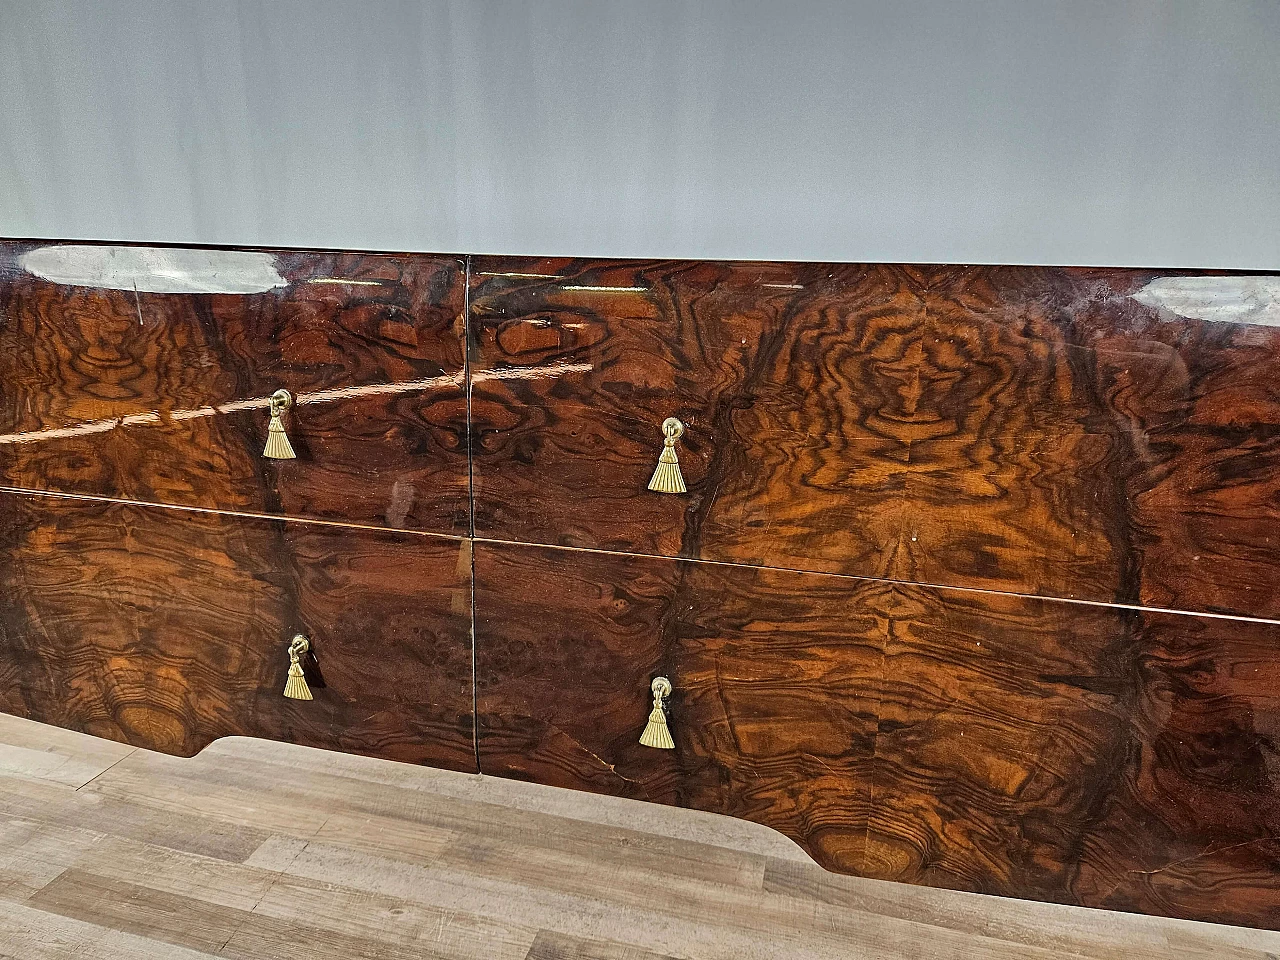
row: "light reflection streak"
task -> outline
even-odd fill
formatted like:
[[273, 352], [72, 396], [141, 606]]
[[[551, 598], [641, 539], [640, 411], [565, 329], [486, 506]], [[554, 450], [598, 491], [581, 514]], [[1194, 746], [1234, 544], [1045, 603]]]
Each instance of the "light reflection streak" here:
[[143, 293], [178, 294], [246, 294], [263, 293], [288, 285], [277, 269], [275, 256], [267, 252], [253, 251], [134, 247], [84, 244], [54, 244], [34, 248], [19, 256], [18, 267], [34, 276], [62, 285]]
[[322, 284], [352, 286], [369, 286], [373, 287], [394, 286], [396, 281], [386, 280], [360, 280], [346, 279], [338, 277], [324, 277], [320, 278], [311, 278], [306, 281], [309, 284]]
[[552, 377], [567, 373], [590, 372], [595, 366], [589, 363], [580, 363], [574, 364], [564, 363], [560, 364], [475, 371], [472, 376], [473, 380], [534, 380]]
[[635, 293], [649, 293], [650, 287], [628, 286], [630, 287], [606, 286], [582, 285], [563, 285], [561, 289], [569, 291], [598, 292]]
[[[0, 435], [0, 445], [24, 444], [104, 433], [123, 427], [159, 425], [172, 421], [182, 421], [270, 408], [270, 396], [228, 402], [223, 404], [166, 412], [152, 411], [85, 422], [65, 427], [58, 427]], [[386, 384], [371, 384], [329, 389], [299, 394], [294, 398], [297, 405], [330, 403], [346, 399], [423, 391], [446, 387], [464, 387], [464, 376], [459, 374]], [[501, 380], [538, 380], [570, 373], [590, 372], [595, 366], [589, 363], [569, 363], [475, 371], [472, 376], [472, 381]]]
[[559, 279], [559, 275], [547, 275], [532, 273], [502, 272], [478, 271], [476, 275], [481, 276], [491, 276], [504, 278], [523, 279]]
[[1133, 299], [1147, 306], [1165, 311], [1177, 317], [1223, 323], [1234, 323], [1280, 327], [1280, 276], [1174, 276], [1156, 278], [1132, 295]]

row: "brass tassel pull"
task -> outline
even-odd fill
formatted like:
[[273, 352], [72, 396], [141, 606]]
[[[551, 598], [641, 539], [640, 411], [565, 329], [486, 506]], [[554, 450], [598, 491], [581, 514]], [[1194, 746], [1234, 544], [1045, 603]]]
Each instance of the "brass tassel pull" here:
[[665, 437], [664, 444], [657, 466], [648, 485], [649, 490], [664, 493], [673, 493], [682, 494], [687, 492], [675, 450], [675, 445], [684, 432], [684, 426], [678, 419], [671, 417], [663, 421], [662, 428]]
[[293, 403], [293, 398], [287, 390], [279, 389], [270, 397], [270, 418], [266, 443], [263, 452], [264, 457], [272, 459], [295, 459], [296, 455], [287, 436], [281, 419], [282, 415]]
[[670, 732], [663, 701], [672, 691], [672, 685], [666, 677], [657, 677], [652, 682], [651, 687], [654, 697], [653, 706], [645, 729], [639, 741], [642, 745], [659, 749], [674, 749], [675, 745]]
[[284, 697], [292, 699], [310, 701], [313, 697], [307, 684], [300, 662], [300, 657], [310, 649], [309, 641], [306, 636], [299, 634], [294, 636], [288, 648], [290, 663], [287, 680], [283, 693]]

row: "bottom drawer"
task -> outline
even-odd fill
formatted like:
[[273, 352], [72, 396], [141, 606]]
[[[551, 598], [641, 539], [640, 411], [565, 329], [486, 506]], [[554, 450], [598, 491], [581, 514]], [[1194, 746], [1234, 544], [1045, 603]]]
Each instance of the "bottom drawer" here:
[[[562, 549], [478, 544], [476, 559], [477, 726], [481, 772], [726, 813], [772, 826], [800, 843], [819, 863], [835, 871], [1003, 895], [1269, 927], [1280, 926], [1280, 705], [1280, 628], [1261, 623], [1143, 612], [1006, 595]], [[675, 750], [649, 749], [638, 742], [651, 708], [650, 681], [661, 674], [673, 683], [668, 712]]]
[[[190, 756], [218, 737], [242, 734], [474, 772], [470, 622], [470, 544], [409, 534], [52, 497], [0, 496], [0, 585], [6, 601], [0, 621], [0, 710], [167, 753]], [[309, 637], [314, 656], [303, 657], [313, 701], [287, 699], [288, 644], [297, 632]]]

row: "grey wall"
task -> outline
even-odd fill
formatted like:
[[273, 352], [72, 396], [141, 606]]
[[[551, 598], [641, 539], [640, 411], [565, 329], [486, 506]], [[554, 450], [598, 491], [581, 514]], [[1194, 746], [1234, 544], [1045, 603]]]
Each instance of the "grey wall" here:
[[0, 235], [490, 252], [793, 259], [967, 261], [1280, 268], [1280, 2], [1115, 0], [682, 2], [597, 0], [362, 2], [182, 0], [0, 0]]

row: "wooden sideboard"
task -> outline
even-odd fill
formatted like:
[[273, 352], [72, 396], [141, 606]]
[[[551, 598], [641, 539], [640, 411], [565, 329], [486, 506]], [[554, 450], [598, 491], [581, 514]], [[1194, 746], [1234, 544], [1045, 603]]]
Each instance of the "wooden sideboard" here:
[[[14, 241], [0, 244], [0, 640], [0, 710], [186, 756], [224, 735], [251, 735], [686, 806], [759, 821], [788, 834], [830, 870], [990, 893], [1280, 928], [1280, 595], [1273, 540], [1280, 504], [1280, 276], [1166, 270], [614, 261], [115, 246]], [[655, 676], [669, 677], [672, 751], [641, 745]], [[671, 416], [685, 428], [673, 442], [686, 492], [648, 489]], [[297, 458], [264, 459], [271, 393], [282, 388], [294, 398], [282, 421]], [[313, 700], [283, 698], [293, 635], [311, 644], [301, 663]]]

